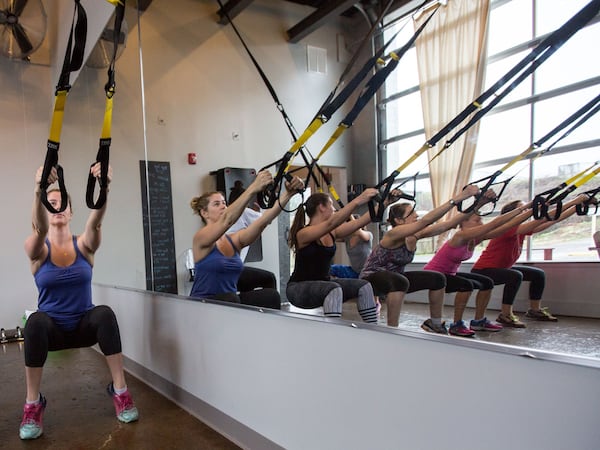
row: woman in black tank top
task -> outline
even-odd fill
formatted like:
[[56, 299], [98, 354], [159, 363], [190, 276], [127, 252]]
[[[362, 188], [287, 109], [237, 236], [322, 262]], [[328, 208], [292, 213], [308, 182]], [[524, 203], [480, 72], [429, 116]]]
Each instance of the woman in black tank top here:
[[[330, 267], [336, 250], [335, 241], [343, 239], [370, 222], [370, 217], [368, 212], [355, 221], [347, 221], [352, 212], [358, 207], [365, 204], [377, 194], [377, 189], [368, 188], [344, 207], [336, 212], [329, 194], [315, 193], [298, 209], [289, 234], [289, 243], [295, 254], [294, 270], [288, 283], [286, 292], [288, 300], [295, 306], [305, 309], [323, 307], [324, 314], [329, 317], [341, 317], [343, 302], [353, 298], [357, 299], [358, 312], [365, 322], [377, 323], [377, 310], [371, 285], [363, 280], [338, 278], [331, 280], [329, 274]], [[309, 217], [309, 222], [305, 224], [305, 215]]]

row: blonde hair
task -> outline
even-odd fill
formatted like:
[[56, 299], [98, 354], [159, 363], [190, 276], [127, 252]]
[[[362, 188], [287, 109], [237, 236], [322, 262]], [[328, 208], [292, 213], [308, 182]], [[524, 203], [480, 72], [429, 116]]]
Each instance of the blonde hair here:
[[219, 191], [213, 191], [202, 194], [201, 196], [192, 198], [190, 202], [190, 206], [194, 213], [200, 216], [204, 224], [206, 224], [206, 219], [202, 216], [201, 211], [206, 211], [210, 202], [210, 197], [216, 194], [221, 195], [225, 200], [225, 195]]

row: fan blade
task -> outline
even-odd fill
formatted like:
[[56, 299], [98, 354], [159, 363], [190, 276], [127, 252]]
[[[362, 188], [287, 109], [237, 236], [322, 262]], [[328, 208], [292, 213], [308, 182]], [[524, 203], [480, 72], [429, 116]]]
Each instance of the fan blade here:
[[21, 25], [17, 23], [12, 26], [12, 32], [14, 37], [18, 44], [20, 49], [23, 54], [23, 56], [27, 56], [33, 49], [33, 47], [24, 29]]
[[0, 25], [3, 25], [7, 23], [7, 12], [2, 10], [0, 10]]
[[14, 0], [12, 6], [12, 8], [8, 10], [10, 12], [16, 16], [19, 17], [28, 3], [28, 0]]

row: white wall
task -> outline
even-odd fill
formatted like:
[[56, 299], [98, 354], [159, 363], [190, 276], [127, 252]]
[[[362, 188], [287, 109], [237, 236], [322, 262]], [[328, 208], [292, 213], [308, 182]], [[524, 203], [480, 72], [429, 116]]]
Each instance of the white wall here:
[[213, 417], [224, 414], [275, 444], [287, 449], [429, 449], [457, 445], [469, 447], [483, 442], [488, 449], [505, 449], [508, 438], [514, 448], [547, 450], [573, 448], [584, 450], [596, 449], [600, 433], [596, 423], [600, 408], [600, 366], [596, 360], [568, 356], [563, 363], [544, 352], [532, 351], [451, 337], [389, 330], [385, 328], [314, 317], [275, 313], [262, 313], [255, 309], [198, 302], [175, 297], [95, 285], [94, 292], [95, 301], [112, 306], [119, 318], [125, 357], [144, 368], [137, 374], [146, 380], [159, 379], [154, 386], [185, 406], [185, 395], [191, 396], [211, 406], [202, 413], [191, 411], [245, 448], [271, 448], [251, 446], [241, 432], [216, 425]]

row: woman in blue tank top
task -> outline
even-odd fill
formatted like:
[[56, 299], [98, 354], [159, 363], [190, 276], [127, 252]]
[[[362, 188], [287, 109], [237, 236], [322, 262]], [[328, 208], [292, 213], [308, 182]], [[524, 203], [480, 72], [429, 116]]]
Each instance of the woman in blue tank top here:
[[[138, 413], [127, 387], [124, 374], [119, 329], [115, 315], [107, 305], [93, 306], [91, 295], [91, 284], [94, 255], [101, 242], [101, 225], [106, 209], [106, 202], [102, 208], [91, 210], [83, 233], [78, 236], [72, 234], [70, 228], [72, 213], [70, 201], [63, 212], [53, 213], [46, 210], [41, 201], [40, 184], [43, 168], [39, 168], [36, 175], [32, 219], [32, 232], [27, 238], [24, 246], [39, 293], [37, 310], [28, 317], [24, 331], [24, 345], [27, 393], [19, 435], [23, 439], [36, 439], [43, 433], [42, 417], [46, 404], [46, 399], [40, 392], [43, 368], [49, 351], [92, 346], [98, 344], [106, 359], [112, 378], [107, 390], [113, 400], [118, 420], [126, 423], [138, 420]], [[61, 196], [59, 189], [50, 189], [47, 193], [47, 200], [56, 210], [60, 210]], [[96, 163], [89, 170], [94, 177], [100, 178], [100, 164]], [[57, 181], [57, 170], [53, 167], [47, 181], [51, 184]], [[109, 168], [109, 183], [113, 173]]]
[[240, 257], [240, 250], [254, 242], [262, 232], [279, 214], [292, 196], [304, 187], [303, 181], [296, 177], [285, 183], [285, 189], [274, 206], [267, 210], [249, 225], [231, 233], [227, 233], [231, 226], [237, 221], [252, 198], [274, 181], [270, 171], [265, 170], [258, 173], [251, 185], [237, 197], [231, 205], [227, 206], [223, 192], [209, 192], [192, 199], [190, 205], [193, 211], [200, 216], [204, 224], [194, 235], [192, 248], [195, 268], [195, 274], [190, 296], [197, 298], [209, 298], [255, 306], [280, 309], [280, 296], [276, 289], [266, 288], [237, 293], [237, 283], [243, 268], [243, 263]]

